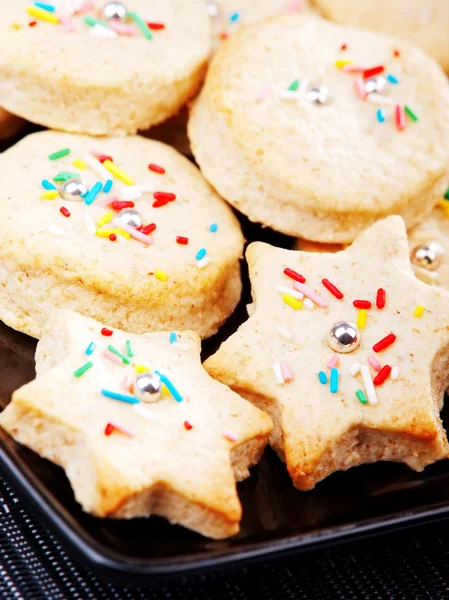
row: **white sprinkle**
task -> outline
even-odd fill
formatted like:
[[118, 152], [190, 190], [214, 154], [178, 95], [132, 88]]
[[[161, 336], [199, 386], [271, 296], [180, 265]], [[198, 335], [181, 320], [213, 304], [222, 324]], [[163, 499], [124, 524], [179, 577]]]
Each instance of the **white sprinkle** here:
[[304, 297], [304, 295], [300, 292], [292, 288], [282, 285], [278, 285], [276, 289], [278, 293], [283, 294], [281, 295], [287, 294], [301, 301]]
[[309, 310], [313, 310], [314, 306], [314, 303], [308, 298], [306, 298], [303, 304], [305, 308]]
[[281, 367], [279, 363], [274, 363], [273, 366], [273, 370], [277, 383], [282, 385], [283, 383], [284, 385], [284, 379], [282, 373]]
[[142, 195], [142, 191], [138, 188], [135, 186], [129, 186], [128, 188], [124, 189], [122, 189], [120, 196], [122, 197], [124, 201], [130, 201], [138, 199], [140, 199]]
[[282, 90], [280, 93], [280, 97], [282, 100], [289, 101], [297, 101], [301, 98], [300, 93], [292, 90]]
[[207, 266], [210, 262], [211, 261], [210, 257], [208, 257], [206, 256], [197, 262], [198, 269], [199, 268], [203, 268]]
[[134, 404], [133, 406], [133, 410], [140, 415], [149, 420], [153, 419], [155, 415], [150, 412], [151, 411], [146, 408], [145, 408], [139, 404]]
[[89, 34], [96, 37], [103, 39], [115, 39], [119, 36], [116, 32], [109, 28], [107, 28], [102, 25], [97, 25], [97, 24], [89, 29]]
[[3, 504], [3, 506], [5, 513], [10, 513], [10, 510], [7, 504]]
[[399, 376], [399, 370], [397, 366], [393, 366], [391, 372], [391, 379], [393, 380], [397, 380]]
[[283, 337], [288, 340], [292, 340], [293, 338], [293, 333], [289, 330], [286, 328], [282, 326], [278, 326], [277, 328], [277, 332]]
[[110, 178], [110, 174], [100, 161], [95, 158], [89, 154], [84, 155], [84, 161], [95, 173], [100, 179], [107, 180]]
[[89, 213], [84, 213], [83, 218], [86, 228], [89, 234], [94, 235], [96, 234], [96, 227], [92, 217]]
[[49, 233], [50, 233], [56, 237], [59, 237], [65, 235], [65, 232], [62, 230], [58, 228], [53, 225], [50, 225], [48, 228]]
[[360, 372], [361, 367], [360, 363], [355, 363], [351, 366], [350, 371], [350, 375], [354, 377]]
[[172, 345], [172, 346], [175, 350], [184, 351], [188, 351], [189, 349], [189, 345], [181, 342], [174, 342]]
[[301, 82], [299, 90], [299, 94], [300, 96], [304, 96], [306, 92], [310, 82], [310, 81], [306, 79], [302, 81]]
[[371, 103], [373, 104], [380, 105], [388, 105], [392, 104], [392, 100], [389, 96], [384, 96], [378, 93], [372, 93], [368, 94], [366, 99]]
[[365, 389], [366, 395], [367, 395], [369, 404], [373, 406], [378, 404], [377, 396], [371, 375], [368, 366], [362, 365], [360, 369]]

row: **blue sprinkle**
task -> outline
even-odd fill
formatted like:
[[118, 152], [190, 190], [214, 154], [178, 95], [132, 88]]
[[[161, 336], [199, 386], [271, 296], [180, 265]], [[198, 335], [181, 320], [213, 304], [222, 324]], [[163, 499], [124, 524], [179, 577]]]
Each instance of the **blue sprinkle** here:
[[108, 390], [102, 389], [101, 392], [102, 395], [108, 398], [124, 402], [130, 404], [137, 404], [140, 402], [139, 399], [133, 396], [126, 395], [118, 393]]
[[197, 252], [196, 256], [196, 260], [200, 260], [205, 257], [206, 253], [207, 252], [205, 248], [202, 248]]
[[35, 6], [44, 10], [48, 12], [54, 12], [56, 8], [55, 6], [39, 2], [34, 2], [34, 4]]
[[377, 118], [378, 122], [383, 123], [385, 120], [385, 114], [383, 109], [379, 108], [377, 111]]
[[215, 233], [218, 229], [218, 224], [216, 223], [214, 223], [210, 225], [210, 232]]
[[170, 343], [172, 344], [176, 342], [177, 340], [177, 334], [175, 332], [171, 332], [170, 335]]
[[51, 183], [51, 182], [47, 180], [43, 180], [42, 183], [43, 188], [47, 190], [57, 190], [56, 186]]
[[327, 376], [325, 372], [321, 371], [318, 374], [319, 382], [324, 385], [327, 384]]
[[96, 344], [95, 342], [91, 342], [88, 346], [85, 352], [87, 354], [85, 355], [90, 355], [94, 352], [96, 348]]
[[170, 393], [177, 402], [182, 402], [183, 398], [182, 397], [178, 391], [169, 379], [158, 371], [154, 371], [160, 378], [162, 383], [166, 386]]
[[90, 190], [87, 195], [86, 195], [84, 200], [86, 204], [87, 205], [91, 205], [94, 201], [102, 189], [102, 187], [103, 187], [101, 182], [97, 182]]
[[229, 17], [229, 22], [231, 22], [232, 23], [237, 21], [240, 17], [240, 13], [238, 12], [233, 12]]
[[339, 372], [337, 368], [333, 368], [331, 369], [330, 378], [330, 389], [331, 393], [335, 393], [338, 392], [339, 382]]
[[104, 190], [103, 188], [104, 193], [109, 193], [111, 190], [113, 186], [113, 181], [110, 179], [108, 179], [104, 185]]
[[399, 79], [395, 76], [391, 74], [388, 74], [387, 76], [387, 80], [392, 84], [397, 84], [399, 83]]

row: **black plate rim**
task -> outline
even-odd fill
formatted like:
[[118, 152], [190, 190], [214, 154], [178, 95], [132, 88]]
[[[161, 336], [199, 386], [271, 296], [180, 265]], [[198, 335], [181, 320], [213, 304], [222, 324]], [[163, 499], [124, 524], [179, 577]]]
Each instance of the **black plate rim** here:
[[74, 522], [57, 499], [53, 497], [32, 470], [21, 464], [9, 450], [4, 441], [0, 437], [0, 469], [14, 489], [26, 502], [30, 502], [35, 511], [44, 519], [46, 523], [63, 541], [84, 566], [101, 575], [114, 579], [124, 575], [144, 578], [148, 581], [155, 580], [169, 576], [181, 576], [214, 570], [223, 567], [241, 566], [248, 563], [340, 543], [356, 538], [361, 538], [419, 525], [425, 522], [442, 520], [449, 517], [449, 503], [439, 503], [418, 509], [400, 512], [383, 519], [369, 519], [338, 527], [331, 527], [314, 534], [299, 534], [283, 538], [273, 542], [255, 542], [244, 549], [214, 550], [208, 555], [191, 555], [187, 558], [171, 559], [158, 558], [146, 560], [140, 559], [131, 560], [102, 545], [92, 538], [76, 529]]

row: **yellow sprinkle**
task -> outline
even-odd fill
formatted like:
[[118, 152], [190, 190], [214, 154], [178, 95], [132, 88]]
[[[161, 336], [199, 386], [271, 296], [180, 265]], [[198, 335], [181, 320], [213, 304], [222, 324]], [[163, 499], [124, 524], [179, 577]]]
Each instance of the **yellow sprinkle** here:
[[166, 273], [164, 271], [157, 269], [156, 268], [155, 274], [156, 278], [161, 281], [167, 281], [168, 277]]
[[425, 310], [425, 308], [421, 305], [417, 305], [414, 311], [414, 317], [416, 317], [418, 318], [422, 316]]
[[347, 65], [353, 64], [354, 61], [353, 60], [345, 59], [337, 59], [335, 62], [335, 66], [340, 69]]
[[59, 18], [55, 14], [35, 6], [29, 6], [26, 10], [28, 14], [34, 17], [45, 21], [54, 24], [59, 24]]
[[136, 372], [138, 373], [142, 373], [147, 372], [150, 370], [148, 366], [141, 364], [136, 364], [134, 367]]
[[73, 161], [73, 165], [79, 169], [84, 170], [86, 167], [85, 162], [78, 158]]
[[293, 308], [293, 309], [298, 310], [302, 308], [302, 302], [292, 296], [288, 294], [284, 294], [282, 297], [284, 302]]
[[357, 327], [360, 329], [364, 329], [366, 325], [367, 317], [367, 313], [366, 309], [360, 309], [358, 312], [357, 323]]
[[58, 191], [56, 190], [47, 190], [42, 193], [41, 198], [42, 199], [52, 200], [57, 198], [59, 195]]
[[124, 237], [125, 239], [129, 240], [131, 237], [129, 233], [119, 228], [111, 228], [107, 229], [97, 229], [96, 234], [97, 236], [102, 237], [108, 237], [112, 234], [120, 235]]
[[446, 200], [439, 200], [437, 204], [438, 206], [444, 210], [446, 218], [447, 217], [449, 217], [449, 202]]
[[21, 28], [22, 27], [18, 24], [14, 23], [11, 25], [12, 29], [16, 30], [20, 30]]
[[108, 223], [114, 218], [115, 214], [111, 211], [110, 211], [106, 213], [99, 219], [98, 223], [98, 227], [104, 227], [102, 226]]
[[110, 160], [105, 160], [103, 163], [104, 167], [111, 173], [126, 184], [129, 185], [134, 185], [134, 179], [118, 167]]

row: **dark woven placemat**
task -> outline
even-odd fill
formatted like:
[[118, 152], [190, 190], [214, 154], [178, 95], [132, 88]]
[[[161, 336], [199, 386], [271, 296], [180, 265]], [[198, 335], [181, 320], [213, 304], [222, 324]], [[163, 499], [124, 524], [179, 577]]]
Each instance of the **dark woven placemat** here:
[[56, 539], [46, 528], [18, 499], [6, 483], [0, 477], [0, 600], [169, 600], [209, 600], [216, 599], [245, 600], [255, 598], [262, 600], [449, 600], [449, 523], [443, 523], [368, 541], [360, 542], [271, 561], [225, 572], [193, 577], [154, 586], [147, 590], [124, 589], [101, 581], [72, 561]]

